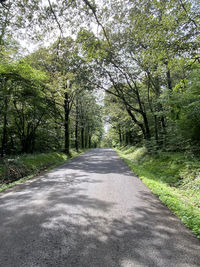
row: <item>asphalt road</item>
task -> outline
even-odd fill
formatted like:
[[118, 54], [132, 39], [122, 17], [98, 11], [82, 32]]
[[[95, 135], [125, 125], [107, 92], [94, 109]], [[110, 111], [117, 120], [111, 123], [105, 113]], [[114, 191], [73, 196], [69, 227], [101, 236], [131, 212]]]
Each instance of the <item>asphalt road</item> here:
[[143, 184], [129, 169], [112, 149], [94, 149], [76, 158], [43, 176], [15, 187], [0, 194], [0, 266], [29, 267], [33, 266], [78, 267], [102, 267], [159, 266], [163, 267], [178, 266], [200, 266], [200, 242]]

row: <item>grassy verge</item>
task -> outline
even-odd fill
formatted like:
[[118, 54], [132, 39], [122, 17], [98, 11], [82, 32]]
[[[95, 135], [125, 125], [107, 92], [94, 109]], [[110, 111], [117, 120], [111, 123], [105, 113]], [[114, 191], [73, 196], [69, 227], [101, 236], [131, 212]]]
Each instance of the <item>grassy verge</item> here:
[[67, 156], [66, 154], [59, 152], [44, 153], [38, 154], [33, 154], [21, 155], [16, 157], [8, 158], [4, 159], [4, 162], [0, 166], [0, 192], [8, 188], [10, 188], [27, 180], [28, 180], [41, 173], [49, 170], [56, 167], [70, 159], [76, 157], [84, 151], [77, 152], [72, 150], [71, 152], [71, 156]]
[[139, 176], [142, 181], [150, 188], [152, 192], [176, 214], [186, 226], [200, 238], [200, 159], [191, 155], [180, 153], [161, 152], [153, 155], [148, 153], [145, 147], [140, 148], [130, 147], [116, 149], [117, 152], [131, 168], [135, 174]]

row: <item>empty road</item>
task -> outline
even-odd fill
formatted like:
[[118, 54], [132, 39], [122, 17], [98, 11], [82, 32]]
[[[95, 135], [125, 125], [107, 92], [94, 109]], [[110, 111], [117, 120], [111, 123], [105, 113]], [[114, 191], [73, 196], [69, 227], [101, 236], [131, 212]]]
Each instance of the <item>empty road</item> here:
[[94, 149], [47, 173], [23, 184], [17, 186], [0, 194], [0, 267], [7, 267], [41, 267], [51, 266], [60, 267], [124, 267], [137, 266], [168, 267], [173, 266], [188, 267], [200, 266], [200, 242], [150, 191], [130, 170], [126, 165], [112, 149]]

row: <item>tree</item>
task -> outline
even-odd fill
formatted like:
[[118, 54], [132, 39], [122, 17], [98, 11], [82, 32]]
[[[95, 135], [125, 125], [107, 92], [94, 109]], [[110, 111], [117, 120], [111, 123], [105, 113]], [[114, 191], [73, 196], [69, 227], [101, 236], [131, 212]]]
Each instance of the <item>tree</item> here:
[[1, 148], [1, 153], [2, 157], [7, 151], [8, 141], [8, 128], [9, 124], [13, 124], [16, 126], [15, 130], [11, 127], [13, 132], [10, 136], [11, 139], [10, 142], [14, 143], [13, 136], [16, 132], [21, 144], [21, 152], [30, 152], [34, 149], [34, 145], [35, 135], [37, 129], [42, 122], [44, 115], [50, 107], [50, 103], [46, 100], [45, 93], [46, 88], [44, 82], [45, 78], [46, 78], [44, 73], [34, 69], [24, 61], [20, 60], [19, 62], [13, 63], [7, 63], [0, 64], [0, 81], [2, 85], [1, 97], [3, 105], [2, 109], [3, 117], [2, 143]]
[[[80, 32], [79, 37], [89, 62], [96, 66], [96, 76], [98, 72], [98, 81], [99, 87], [103, 87], [105, 91], [119, 98], [134, 123], [140, 127], [146, 140], [155, 139], [158, 147], [165, 146], [167, 131], [170, 127], [167, 128], [168, 120], [167, 116], [169, 109], [169, 101], [167, 106], [163, 104], [165, 94], [171, 95], [174, 86], [182, 79], [185, 79], [189, 73], [188, 69], [191, 60], [198, 61], [197, 48], [198, 41], [197, 34], [198, 25], [197, 20], [197, 14], [194, 10], [195, 2], [186, 3], [182, 1], [141, 1], [141, 3], [134, 1], [130, 1], [127, 5], [120, 1], [112, 5], [112, 11], [108, 8], [104, 13], [104, 25], [100, 24], [103, 36], [84, 30]], [[99, 24], [95, 15], [96, 24]], [[182, 66], [177, 69], [177, 65]], [[126, 16], [126, 20], [122, 19]]]

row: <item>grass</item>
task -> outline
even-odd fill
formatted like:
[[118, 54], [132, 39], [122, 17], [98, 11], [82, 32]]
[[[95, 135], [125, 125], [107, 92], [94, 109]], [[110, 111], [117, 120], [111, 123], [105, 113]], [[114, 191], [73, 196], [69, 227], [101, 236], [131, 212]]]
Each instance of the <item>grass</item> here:
[[174, 212], [188, 228], [200, 238], [200, 159], [191, 155], [182, 153], [176, 153], [162, 152], [155, 154], [149, 154], [145, 147], [138, 148], [134, 147], [124, 147], [116, 150], [117, 152], [131, 168], [136, 175], [138, 175], [145, 185], [149, 187], [154, 194]]
[[6, 158], [0, 166], [0, 192], [4, 190], [12, 187], [25, 181], [29, 180], [37, 175], [38, 175], [51, 169], [56, 167], [70, 159], [75, 157], [79, 155], [82, 151], [78, 153], [72, 149], [70, 157], [63, 153], [59, 152], [44, 153], [36, 154], [29, 154], [21, 155], [16, 157]]

